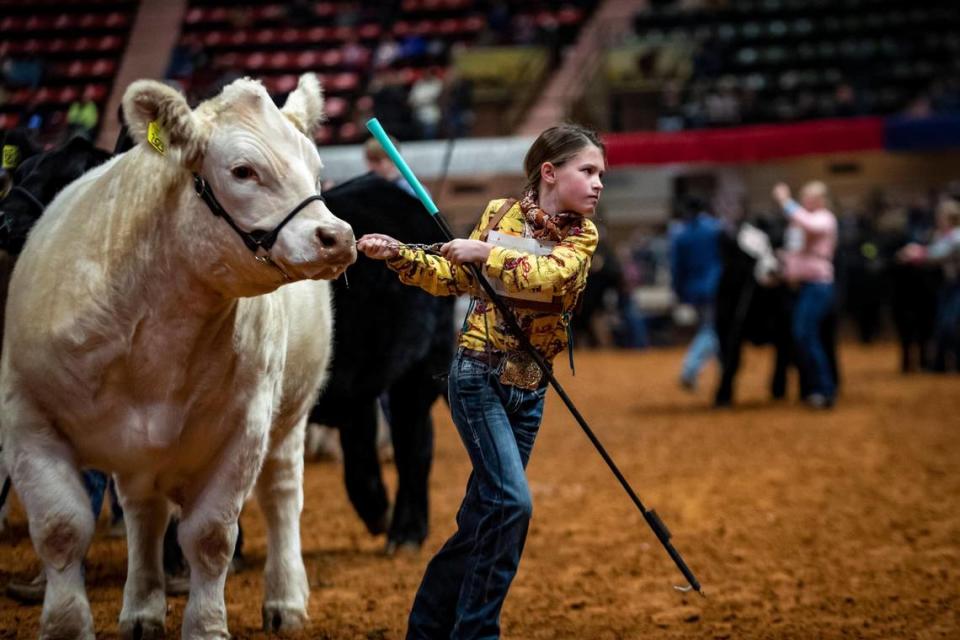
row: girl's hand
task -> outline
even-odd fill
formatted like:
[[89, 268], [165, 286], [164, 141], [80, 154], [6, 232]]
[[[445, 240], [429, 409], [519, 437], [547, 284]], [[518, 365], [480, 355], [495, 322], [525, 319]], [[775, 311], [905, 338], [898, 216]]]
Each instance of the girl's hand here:
[[393, 238], [384, 234], [377, 234], [375, 233], [362, 236], [357, 243], [357, 250], [372, 259], [383, 260], [395, 257], [399, 254], [399, 242]]
[[441, 255], [455, 265], [460, 265], [466, 263], [473, 263], [482, 264], [486, 262], [492, 248], [491, 244], [478, 240], [456, 239], [446, 243], [440, 248]]

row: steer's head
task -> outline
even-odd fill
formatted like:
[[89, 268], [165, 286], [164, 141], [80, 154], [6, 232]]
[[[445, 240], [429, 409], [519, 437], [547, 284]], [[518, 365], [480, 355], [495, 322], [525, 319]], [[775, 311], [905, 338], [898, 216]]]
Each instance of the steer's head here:
[[[208, 205], [195, 197], [193, 201], [206, 217], [203, 228], [213, 230], [209, 250], [217, 256], [217, 268], [228, 272], [235, 283], [238, 279], [255, 290], [291, 280], [336, 278], [357, 258], [351, 226], [334, 216], [321, 199], [312, 199], [287, 221], [289, 214], [320, 192], [322, 163], [310, 134], [322, 118], [323, 95], [315, 75], [305, 74], [279, 110], [260, 83], [246, 78], [232, 83], [217, 96], [191, 111], [181, 93], [153, 81], [139, 81], [129, 86], [122, 103], [132, 136], [152, 153], [160, 153], [202, 178], [213, 197], [242, 233], [232, 230], [226, 220], [211, 217]], [[262, 243], [262, 247], [247, 246], [252, 239]], [[280, 227], [273, 242], [265, 240]]]

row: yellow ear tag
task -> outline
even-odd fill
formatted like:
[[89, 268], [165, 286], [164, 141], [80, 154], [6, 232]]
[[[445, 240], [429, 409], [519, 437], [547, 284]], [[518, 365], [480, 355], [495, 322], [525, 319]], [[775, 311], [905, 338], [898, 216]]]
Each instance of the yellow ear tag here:
[[2, 149], [2, 169], [13, 169], [18, 166], [20, 159], [20, 155], [19, 148], [14, 145], [4, 145]]
[[161, 126], [157, 121], [151, 121], [148, 125], [147, 136], [147, 140], [149, 143], [159, 154], [164, 155], [166, 147], [166, 135]]

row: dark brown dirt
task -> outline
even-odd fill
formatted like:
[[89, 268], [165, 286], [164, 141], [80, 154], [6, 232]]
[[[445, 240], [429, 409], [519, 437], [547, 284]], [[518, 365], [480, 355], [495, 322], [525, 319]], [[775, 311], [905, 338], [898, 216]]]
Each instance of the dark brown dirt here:
[[[765, 395], [770, 355], [756, 350], [746, 355], [736, 410], [712, 411], [706, 389], [690, 396], [676, 386], [680, 350], [633, 353], [579, 353], [576, 378], [562, 371], [562, 381], [649, 508], [656, 508], [675, 536], [674, 541], [700, 579], [709, 598], [673, 591], [682, 579], [638, 513], [554, 394], [548, 395], [548, 408], [529, 471], [535, 504], [534, 520], [521, 569], [504, 608], [504, 637], [602, 639], [627, 638], [960, 638], [960, 377], [898, 374], [894, 348], [846, 346], [841, 353], [846, 376], [843, 397], [834, 412], [810, 412], [793, 401], [773, 403]], [[401, 638], [412, 598], [429, 555], [450, 534], [469, 466], [443, 405], [436, 406], [437, 448], [432, 484], [432, 534], [422, 555], [389, 559], [379, 555], [383, 540], [368, 537], [346, 502], [338, 465], [308, 464], [303, 521], [304, 551], [312, 587], [310, 625], [302, 638]], [[230, 630], [238, 638], [260, 638], [260, 594], [265, 535], [259, 511], [252, 503], [243, 516], [252, 568], [228, 580], [227, 594]], [[115, 638], [125, 570], [125, 542], [98, 536], [90, 550], [87, 580], [99, 638]], [[21, 510], [13, 508], [11, 529], [0, 541], [0, 581], [31, 575], [37, 568]], [[0, 596], [0, 637], [37, 637], [40, 607], [23, 607]], [[169, 599], [168, 636], [178, 637], [185, 597]]]

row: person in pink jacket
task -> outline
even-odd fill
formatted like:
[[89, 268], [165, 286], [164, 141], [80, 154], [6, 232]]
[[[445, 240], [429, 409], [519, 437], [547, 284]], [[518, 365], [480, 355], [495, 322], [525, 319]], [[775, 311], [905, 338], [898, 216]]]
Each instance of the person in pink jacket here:
[[789, 220], [789, 225], [784, 243], [783, 262], [784, 277], [797, 291], [792, 320], [792, 331], [799, 367], [807, 382], [808, 394], [804, 399], [812, 408], [831, 408], [835, 400], [836, 385], [820, 334], [821, 323], [830, 311], [834, 301], [834, 271], [833, 260], [837, 242], [837, 219], [827, 207], [827, 189], [823, 182], [815, 181], [805, 184], [800, 193], [800, 204], [792, 199], [790, 188], [782, 182], [773, 187], [773, 196]]

